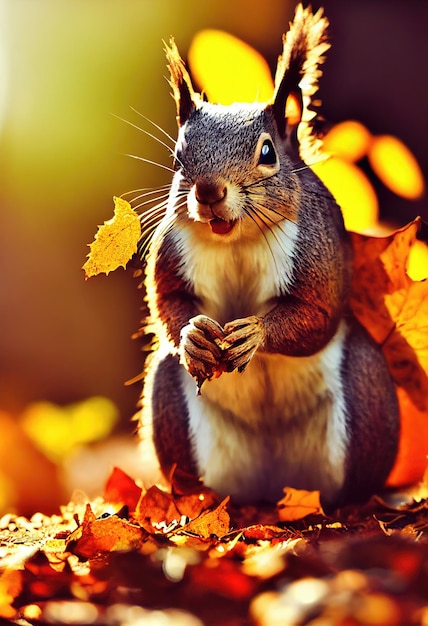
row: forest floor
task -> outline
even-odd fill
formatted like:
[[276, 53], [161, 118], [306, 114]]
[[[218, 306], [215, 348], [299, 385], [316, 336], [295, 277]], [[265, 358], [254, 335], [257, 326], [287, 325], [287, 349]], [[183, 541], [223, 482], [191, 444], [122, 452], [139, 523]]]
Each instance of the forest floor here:
[[275, 507], [237, 507], [183, 474], [175, 476], [170, 493], [154, 486], [145, 491], [123, 472], [116, 468], [107, 481], [104, 496], [88, 501], [79, 493], [54, 517], [37, 513], [29, 519], [7, 514], [0, 519], [0, 624], [67, 624], [179, 626], [309, 625], [313, 626], [396, 625], [428, 624], [428, 504], [425, 485], [410, 494], [389, 494], [385, 499], [375, 498], [363, 507], [349, 507], [327, 517], [317, 503], [316, 493], [287, 490], [284, 499]]

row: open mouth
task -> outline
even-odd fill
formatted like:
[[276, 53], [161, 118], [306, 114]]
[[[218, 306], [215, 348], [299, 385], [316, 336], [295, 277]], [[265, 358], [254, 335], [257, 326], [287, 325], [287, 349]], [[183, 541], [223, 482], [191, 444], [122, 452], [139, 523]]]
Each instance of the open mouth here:
[[225, 235], [231, 232], [236, 222], [236, 220], [227, 221], [220, 218], [215, 218], [209, 221], [212, 232], [221, 235]]

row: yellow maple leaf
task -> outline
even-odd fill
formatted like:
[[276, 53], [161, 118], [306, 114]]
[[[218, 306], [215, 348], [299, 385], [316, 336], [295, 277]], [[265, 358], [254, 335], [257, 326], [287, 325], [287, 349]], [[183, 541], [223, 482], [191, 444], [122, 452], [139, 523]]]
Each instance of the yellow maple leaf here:
[[93, 242], [89, 244], [90, 250], [87, 260], [83, 267], [86, 279], [101, 273], [107, 274], [119, 267], [125, 267], [132, 256], [137, 250], [137, 246], [141, 233], [141, 226], [138, 214], [133, 210], [128, 202], [122, 198], [114, 197], [114, 216], [99, 227]]

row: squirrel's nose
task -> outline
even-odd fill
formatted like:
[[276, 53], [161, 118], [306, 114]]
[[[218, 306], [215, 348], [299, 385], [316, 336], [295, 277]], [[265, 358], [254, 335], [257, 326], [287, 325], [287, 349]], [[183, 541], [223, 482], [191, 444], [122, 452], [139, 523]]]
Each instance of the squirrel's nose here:
[[196, 199], [198, 203], [208, 205], [212, 205], [223, 200], [226, 196], [227, 192], [227, 188], [222, 184], [200, 181], [195, 184], [195, 193]]

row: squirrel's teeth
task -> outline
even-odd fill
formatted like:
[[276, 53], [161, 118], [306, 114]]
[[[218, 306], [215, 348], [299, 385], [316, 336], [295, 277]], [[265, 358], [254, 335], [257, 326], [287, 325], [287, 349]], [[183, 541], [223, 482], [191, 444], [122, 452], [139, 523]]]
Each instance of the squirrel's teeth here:
[[235, 224], [235, 220], [227, 221], [220, 218], [216, 218], [209, 221], [212, 232], [221, 235], [225, 235], [229, 233], [233, 228]]

